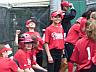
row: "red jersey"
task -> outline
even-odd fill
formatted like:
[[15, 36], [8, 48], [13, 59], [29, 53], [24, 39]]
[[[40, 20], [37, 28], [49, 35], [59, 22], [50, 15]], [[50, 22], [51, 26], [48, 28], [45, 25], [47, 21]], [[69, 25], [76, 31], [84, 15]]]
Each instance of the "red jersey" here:
[[0, 58], [0, 72], [17, 72], [18, 71], [18, 67], [16, 63], [12, 60], [8, 58]]
[[45, 42], [47, 42], [49, 46], [49, 49], [57, 48], [58, 49], [63, 49], [64, 47], [64, 33], [63, 29], [61, 25], [59, 25], [56, 27], [52, 25], [50, 25], [50, 26], [46, 28], [45, 35]]
[[68, 42], [73, 44], [74, 46], [78, 40], [80, 36], [79, 37], [80, 33], [80, 24], [75, 24], [69, 29], [66, 39], [65, 37], [65, 42]]
[[89, 39], [86, 37], [83, 38], [78, 41], [77, 42], [72, 55], [71, 58], [71, 60], [77, 63], [78, 69], [78, 70], [83, 69], [89, 69], [91, 67], [92, 63], [92, 58], [94, 55], [94, 50], [96, 50], [95, 47], [96, 49], [96, 42], [92, 41], [94, 40]]
[[29, 51], [25, 51], [21, 49], [19, 49], [14, 56], [14, 60], [15, 58], [17, 60], [19, 64], [21, 69], [31, 68], [32, 62], [32, 54], [31, 50]]
[[43, 50], [43, 45], [44, 43], [39, 33], [37, 32], [26, 32], [27, 34], [32, 35], [32, 34], [36, 35], [39, 40], [39, 43], [38, 50]]

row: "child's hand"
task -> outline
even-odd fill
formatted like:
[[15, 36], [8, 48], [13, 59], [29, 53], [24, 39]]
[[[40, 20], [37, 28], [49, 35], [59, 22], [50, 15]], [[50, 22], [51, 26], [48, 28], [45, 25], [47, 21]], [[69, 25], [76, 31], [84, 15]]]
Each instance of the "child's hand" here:
[[20, 30], [16, 30], [16, 34], [19, 35], [21, 31]]
[[74, 9], [73, 3], [70, 3], [70, 8]]
[[48, 72], [48, 70], [46, 69], [44, 69], [44, 72]]
[[67, 58], [62, 58], [62, 62], [65, 64], [67, 64]]
[[49, 63], [53, 63], [54, 62], [52, 56], [48, 56], [48, 61]]

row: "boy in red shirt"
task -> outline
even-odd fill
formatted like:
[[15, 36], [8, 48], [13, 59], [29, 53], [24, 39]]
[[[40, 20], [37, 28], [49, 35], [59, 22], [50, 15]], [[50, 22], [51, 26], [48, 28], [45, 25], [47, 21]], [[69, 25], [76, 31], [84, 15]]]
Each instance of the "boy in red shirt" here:
[[32, 35], [36, 35], [38, 39], [38, 45], [36, 57], [36, 62], [41, 66], [42, 66], [43, 58], [42, 60], [43, 56], [42, 58], [43, 52], [42, 54], [43, 49], [43, 45], [44, 43], [39, 33], [39, 32], [36, 31], [36, 26], [37, 28], [36, 24], [37, 26], [37, 22], [35, 18], [33, 16], [32, 18], [26, 21], [26, 27], [28, 30], [28, 32], [25, 32], [28, 34], [32, 36]]
[[77, 42], [72, 55], [71, 57], [71, 61], [75, 62], [77, 65], [77, 72], [95, 72], [96, 70], [94, 70], [96, 67], [96, 65], [94, 69], [93, 67], [95, 63], [94, 63], [96, 60], [94, 59], [96, 55], [96, 21], [90, 21], [89, 19], [87, 23], [86, 24], [85, 30], [86, 28], [85, 32], [86, 30], [86, 36], [85, 36], [79, 40], [77, 41], [79, 42]]
[[4, 44], [0, 44], [0, 66], [1, 64], [0, 68], [0, 72], [18, 72], [18, 66], [17, 65], [12, 59], [8, 58], [8, 56], [7, 51], [12, 49], [10, 48], [6, 48]]
[[[20, 68], [22, 69], [26, 72], [28, 71], [29, 72], [34, 72], [33, 68], [34, 69], [35, 69], [36, 72], [41, 71], [42, 72], [47, 72], [47, 70], [41, 67], [37, 64], [35, 59], [35, 55], [33, 51], [33, 45], [34, 47], [33, 43], [34, 45], [34, 41], [33, 41], [31, 36], [28, 34], [24, 33], [23, 35], [24, 37], [22, 38], [24, 38], [22, 42], [23, 44], [23, 48], [19, 49], [14, 56], [14, 59], [18, 61]], [[39, 71], [37, 71], [37, 70], [38, 70]]]
[[51, 16], [51, 20], [53, 21], [51, 25], [50, 26], [46, 28], [45, 33], [45, 49], [47, 54], [48, 60], [48, 72], [59, 72], [61, 62], [61, 58], [62, 52], [64, 48], [64, 33], [61, 23], [63, 16], [61, 11], [54, 11], [56, 12], [52, 12]]
[[20, 69], [22, 69], [26, 72], [29, 71], [30, 72], [34, 72], [34, 71], [31, 67], [31, 61], [30, 57], [32, 45], [32, 40], [30, 36], [31, 35], [26, 34], [25, 36], [26, 36], [23, 41], [24, 45], [24, 48], [23, 49], [19, 49], [14, 56], [14, 59], [18, 61]]
[[75, 24], [69, 29], [67, 36], [65, 39], [65, 49], [67, 52], [67, 54], [68, 58], [67, 56], [68, 66], [68, 72], [73, 72], [73, 65], [70, 61], [70, 58], [72, 54], [74, 47], [76, 43], [80, 38], [80, 25], [82, 18], [83, 17], [81, 17], [77, 19]]
[[[41, 67], [42, 65], [42, 60], [43, 62], [42, 55], [43, 45], [44, 43], [40, 35], [36, 30], [36, 26], [37, 22], [35, 18], [33, 16], [32, 18], [26, 21], [26, 27], [28, 30], [29, 31], [24, 33], [26, 34], [30, 34], [28, 35], [33, 36], [35, 35], [37, 37], [38, 41], [38, 47], [39, 48], [35, 49], [36, 53], [36, 61]], [[20, 44], [19, 47], [22, 43], [23, 42], [18, 42], [18, 35], [20, 34], [20, 30], [16, 30], [16, 34], [15, 41], [16, 45], [18, 45], [18, 43]]]

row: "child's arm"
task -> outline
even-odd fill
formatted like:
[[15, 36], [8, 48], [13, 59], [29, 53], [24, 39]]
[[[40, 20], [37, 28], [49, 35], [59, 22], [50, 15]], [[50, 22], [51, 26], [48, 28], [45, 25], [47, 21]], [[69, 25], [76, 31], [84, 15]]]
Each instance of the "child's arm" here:
[[21, 31], [20, 30], [16, 30], [15, 39], [15, 43], [18, 47], [18, 35], [19, 35]]
[[[40, 66], [36, 63], [36, 64], [33, 64], [32, 67], [33, 69], [37, 69], [41, 71], [41, 70], [45, 72], [46, 72], [48, 71], [44, 68]], [[36, 62], [36, 56], [33, 56], [33, 60]]]
[[53, 63], [53, 59], [50, 52], [49, 47], [47, 43], [44, 44], [45, 50], [46, 52], [48, 57], [48, 61], [49, 63]]
[[42, 67], [37, 64], [33, 65], [32, 64], [33, 69], [36, 69], [41, 70], [45, 72], [47, 72], [47, 69], [46, 69]]

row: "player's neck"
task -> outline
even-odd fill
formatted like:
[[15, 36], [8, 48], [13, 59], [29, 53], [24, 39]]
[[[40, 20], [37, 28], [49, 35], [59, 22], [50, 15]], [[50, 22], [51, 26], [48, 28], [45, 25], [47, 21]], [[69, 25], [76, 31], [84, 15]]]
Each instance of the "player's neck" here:
[[32, 29], [29, 28], [28, 31], [30, 32], [34, 32], [36, 30]]
[[56, 23], [52, 23], [53, 26], [56, 27], [59, 25]]

